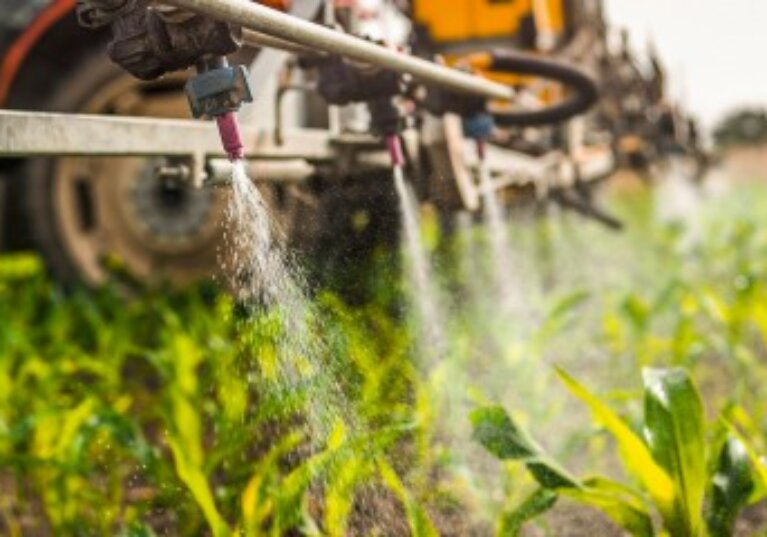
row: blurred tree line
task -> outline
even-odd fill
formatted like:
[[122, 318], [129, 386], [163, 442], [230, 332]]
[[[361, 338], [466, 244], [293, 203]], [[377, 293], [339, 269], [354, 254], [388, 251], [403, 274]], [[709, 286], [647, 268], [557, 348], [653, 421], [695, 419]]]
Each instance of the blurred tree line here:
[[714, 138], [717, 146], [724, 148], [736, 146], [766, 144], [767, 140], [767, 109], [761, 108], [742, 108], [726, 116], [719, 124], [714, 131]]

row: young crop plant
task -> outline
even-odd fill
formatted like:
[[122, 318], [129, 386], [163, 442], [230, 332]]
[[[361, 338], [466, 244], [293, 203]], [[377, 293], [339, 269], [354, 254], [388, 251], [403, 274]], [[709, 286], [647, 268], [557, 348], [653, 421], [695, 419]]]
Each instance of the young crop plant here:
[[[569, 391], [588, 407], [595, 422], [610, 433], [616, 444], [624, 470], [631, 480], [626, 484], [603, 476], [582, 479], [574, 476], [548, 455], [509, 415], [502, 407], [492, 406], [475, 409], [471, 416], [475, 439], [499, 460], [522, 462], [538, 484], [537, 490], [518, 506], [502, 515], [498, 528], [498, 535], [517, 536], [525, 523], [544, 514], [555, 505], [560, 497], [565, 497], [601, 511], [623, 529], [638, 537], [728, 537], [733, 535], [736, 519], [744, 508], [765, 498], [767, 492], [766, 467], [742, 434], [723, 419], [713, 426], [707, 426], [701, 395], [684, 369], [647, 369], [643, 370], [644, 398], [644, 418], [641, 435], [599, 398], [562, 370], [557, 371]], [[655, 519], [660, 519], [662, 527], [656, 528]]]
[[335, 331], [323, 363], [344, 367], [343, 408], [328, 396], [327, 408], [319, 408], [324, 387], [314, 370], [305, 371], [306, 378], [283, 379], [277, 358], [279, 327], [272, 314], [240, 312], [230, 295], [205, 286], [172, 293], [146, 292], [129, 300], [109, 289], [61, 294], [35, 262], [0, 260], [0, 464], [0, 536], [19, 537], [27, 535], [226, 536], [314, 535], [333, 536], [384, 534], [395, 523], [398, 535], [435, 536], [455, 519], [447, 519], [441, 493], [446, 488], [422, 460], [409, 454], [434, 433], [416, 420], [415, 393], [419, 388], [413, 367], [405, 358], [409, 335], [378, 305], [351, 307], [329, 292], [314, 299]]

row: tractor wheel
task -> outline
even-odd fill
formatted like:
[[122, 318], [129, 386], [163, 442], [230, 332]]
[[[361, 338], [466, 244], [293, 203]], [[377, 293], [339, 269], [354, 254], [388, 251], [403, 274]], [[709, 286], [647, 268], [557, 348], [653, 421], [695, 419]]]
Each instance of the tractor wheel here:
[[[152, 284], [167, 282], [185, 283], [216, 273], [217, 251], [223, 232], [221, 223], [226, 202], [226, 192], [193, 188], [183, 183], [158, 179], [154, 171], [163, 159], [149, 158], [84, 158], [62, 157], [31, 160], [25, 172], [27, 211], [36, 244], [56, 278], [65, 283], [83, 282], [89, 285], [99, 285], [108, 281], [117, 269], [137, 281]], [[187, 105], [182, 92], [183, 77], [173, 76], [151, 83], [139, 82], [110, 63], [105, 54], [99, 53], [79, 63], [79, 67], [60, 79], [44, 105], [51, 110], [99, 114], [175, 117], [188, 117]]]

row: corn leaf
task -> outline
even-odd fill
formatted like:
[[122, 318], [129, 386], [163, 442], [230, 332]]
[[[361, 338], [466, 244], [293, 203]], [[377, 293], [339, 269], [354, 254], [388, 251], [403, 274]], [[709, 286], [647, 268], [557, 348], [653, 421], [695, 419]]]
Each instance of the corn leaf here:
[[500, 460], [518, 460], [524, 462], [535, 479], [543, 487], [549, 489], [556, 489], [564, 487], [579, 487], [577, 480], [555, 462], [549, 458], [543, 450], [529, 435], [516, 425], [504, 409], [498, 406], [478, 408], [472, 412], [470, 417], [473, 427], [473, 438]]
[[639, 537], [650, 537], [654, 535], [651, 519], [641, 495], [632, 489], [604, 479], [593, 479], [584, 483], [572, 476], [549, 458], [537, 444], [521, 429], [517, 426], [500, 406], [476, 409], [471, 416], [474, 427], [474, 438], [493, 454], [501, 460], [517, 460], [525, 463], [530, 472], [542, 488], [527, 499], [516, 509], [503, 516], [499, 530], [500, 535], [516, 536], [526, 522], [551, 508], [559, 495], [565, 495], [575, 500], [600, 510], [626, 530]]
[[632, 324], [635, 330], [640, 332], [646, 330], [649, 324], [651, 316], [650, 306], [638, 296], [634, 294], [630, 294], [625, 300], [622, 305], [622, 311], [628, 318]]
[[754, 444], [754, 440], [761, 437], [760, 429], [748, 413], [741, 406], [733, 405], [726, 410], [724, 420], [728, 427], [729, 433], [735, 436], [741, 443], [745, 449], [751, 461], [755, 483], [755, 487], [751, 497], [749, 500], [749, 504], [755, 503], [767, 497], [767, 460], [761, 456], [758, 449]]
[[566, 489], [561, 491], [563, 495], [584, 504], [600, 510], [618, 525], [635, 537], [651, 537], [655, 535], [651, 517], [644, 500], [640, 494], [633, 489], [611, 480], [600, 478], [586, 480], [583, 487], [578, 489]]
[[654, 460], [649, 448], [637, 434], [603, 402], [584, 387], [562, 369], [557, 368], [557, 372], [569, 391], [588, 406], [594, 419], [611, 433], [617, 443], [621, 459], [626, 469], [633, 478], [638, 481], [649, 494], [661, 512], [671, 513], [673, 506], [675, 492], [671, 479], [664, 469]]
[[243, 535], [256, 536], [264, 533], [269, 518], [273, 516], [275, 508], [274, 489], [278, 487], [280, 469], [279, 465], [282, 458], [298, 447], [304, 436], [298, 433], [292, 433], [280, 440], [257, 464], [253, 475], [250, 479], [241, 496], [242, 511], [244, 527]]
[[338, 466], [326, 480], [325, 495], [325, 527], [327, 535], [333, 537], [342, 537], [348, 534], [347, 527], [354, 503], [357, 486], [369, 479], [371, 475], [375, 470], [375, 465], [363, 457], [353, 457]]
[[590, 293], [582, 291], [577, 291], [565, 297], [554, 305], [554, 306], [546, 315], [536, 335], [536, 344], [541, 345], [554, 334], [561, 330], [573, 316], [572, 314], [583, 304], [590, 298]]
[[156, 533], [154, 531], [150, 526], [143, 524], [138, 523], [134, 523], [129, 526], [119, 534], [119, 537], [156, 537]]
[[524, 459], [535, 456], [537, 452], [532, 440], [515, 424], [505, 410], [499, 406], [478, 408], [469, 415], [473, 426], [473, 438], [478, 441], [492, 454], [500, 460], [511, 460]]
[[755, 485], [747, 504], [757, 503], [767, 497], [767, 460], [759, 454], [757, 450], [749, 440], [741, 433], [732, 427], [731, 432], [740, 442], [746, 451], [752, 466], [752, 475]]
[[516, 537], [522, 529], [525, 523], [543, 514], [552, 508], [556, 503], [559, 496], [557, 492], [553, 490], [544, 488], [540, 488], [531, 495], [520, 505], [514, 509], [504, 514], [501, 518], [498, 533], [499, 537]]
[[728, 537], [732, 535], [736, 519], [741, 509], [746, 506], [755, 487], [749, 455], [743, 443], [734, 436], [729, 436], [726, 441], [719, 456], [716, 472], [713, 477], [710, 495], [710, 504], [707, 519], [708, 533], [710, 537]]
[[643, 370], [645, 390], [645, 434], [654, 458], [673, 480], [676, 492], [672, 512], [663, 511], [665, 525], [673, 535], [686, 536], [697, 536], [701, 534], [703, 525], [702, 510], [707, 478], [706, 463], [705, 422], [702, 401], [688, 374], [682, 369], [648, 369]]
[[378, 465], [380, 474], [383, 481], [387, 486], [399, 499], [402, 503], [404, 507], [406, 515], [413, 537], [438, 537], [438, 533], [425, 510], [416, 499], [414, 499], [409, 491], [395, 471], [389, 464], [382, 460], [380, 460]]
[[195, 465], [193, 461], [189, 460], [184, 449], [176, 439], [170, 437], [168, 442], [174, 457], [177, 472], [178, 476], [187, 487], [202, 511], [214, 537], [228, 537], [231, 533], [226, 523], [216, 507], [213, 493], [201, 468]]

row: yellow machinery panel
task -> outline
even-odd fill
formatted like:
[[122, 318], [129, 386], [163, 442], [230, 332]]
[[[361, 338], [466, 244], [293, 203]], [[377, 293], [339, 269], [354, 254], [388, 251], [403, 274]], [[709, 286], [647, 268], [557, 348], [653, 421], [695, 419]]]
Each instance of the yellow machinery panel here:
[[[529, 28], [532, 23], [537, 41], [536, 48], [543, 53], [549, 51], [564, 39], [568, 22], [568, 3], [576, 0], [412, 0], [414, 21], [428, 30], [429, 37], [439, 48], [444, 45], [443, 57], [448, 65], [470, 67], [476, 72], [498, 82], [514, 86], [527, 86], [536, 83], [536, 77], [511, 73], [495, 73], [472, 63], [468, 54], [472, 51], [483, 51], [497, 41], [519, 38], [525, 24]], [[540, 85], [537, 92], [540, 101], [548, 103], [561, 99], [562, 88], [556, 84]]]
[[533, 17], [537, 31], [550, 35], [561, 35], [565, 27], [565, 0], [413, 0], [413, 17], [417, 23], [427, 28], [431, 39], [439, 44], [468, 42], [478, 40], [504, 38], [513, 38], [519, 33], [526, 19]]
[[532, 0], [415, 0], [413, 13], [415, 21], [427, 28], [432, 39], [438, 43], [458, 42], [489, 38], [510, 37], [517, 33], [524, 18], [532, 15]]
[[419, 0], [414, 3], [413, 11], [415, 21], [428, 29], [430, 37], [438, 43], [462, 41], [472, 34], [471, 21], [471, 5], [474, 0], [458, 0], [450, 2], [448, 7], [441, 0]]
[[471, 4], [473, 13], [472, 28], [476, 38], [509, 37], [516, 35], [521, 27], [523, 19], [531, 15], [532, 9], [531, 0], [472, 0]]

